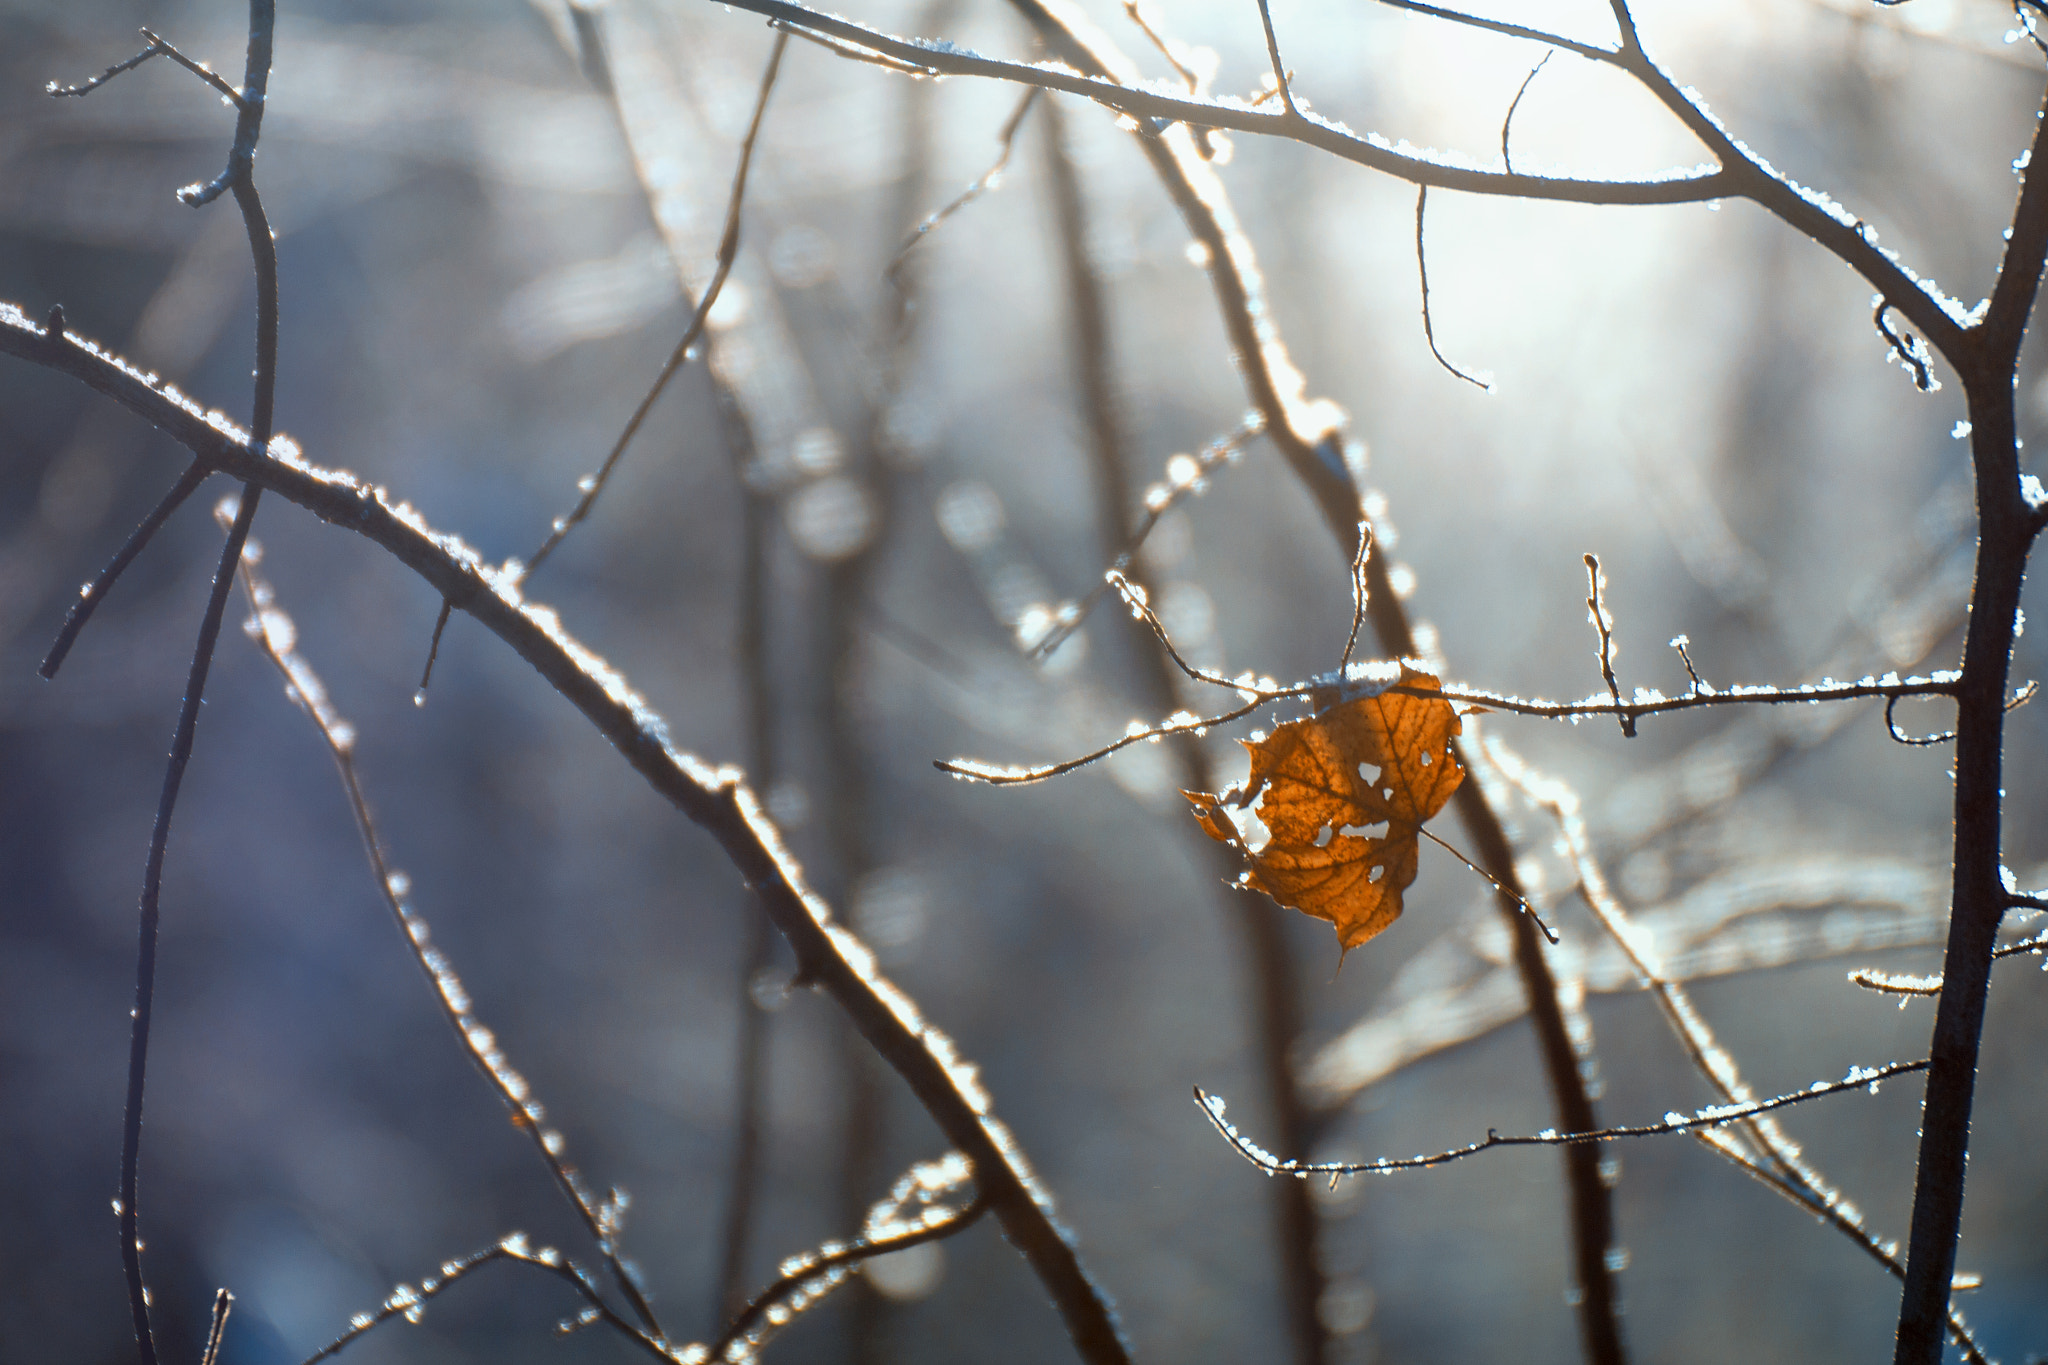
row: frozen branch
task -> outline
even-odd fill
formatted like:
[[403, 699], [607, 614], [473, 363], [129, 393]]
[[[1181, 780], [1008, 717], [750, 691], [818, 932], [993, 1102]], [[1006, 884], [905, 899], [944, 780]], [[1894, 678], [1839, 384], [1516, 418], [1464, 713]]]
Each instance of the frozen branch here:
[[614, 1281], [647, 1331], [659, 1339], [664, 1333], [640, 1287], [620, 1257], [616, 1243], [627, 1199], [619, 1189], [602, 1199], [594, 1196], [566, 1154], [563, 1135], [546, 1125], [546, 1114], [526, 1079], [509, 1063], [493, 1032], [476, 1017], [468, 991], [444, 951], [433, 944], [428, 923], [407, 901], [411, 879], [391, 867], [354, 762], [355, 729], [331, 703], [324, 682], [297, 648], [297, 627], [277, 601], [273, 586], [257, 571], [263, 552], [253, 540], [243, 550], [239, 573], [252, 611], [244, 629], [284, 678], [287, 695], [313, 722], [332, 756], [380, 894], [409, 952], [431, 988], [438, 1008], [475, 1066], [505, 1106], [514, 1127], [526, 1133], [554, 1181], [596, 1243]]
[[1195, 1101], [1216, 1128], [1237, 1152], [1269, 1175], [1288, 1175], [1300, 1178], [1377, 1174], [1438, 1166], [1491, 1149], [1518, 1146], [1567, 1146], [1673, 1134], [1719, 1127], [1796, 1104], [1857, 1089], [1873, 1090], [1886, 1079], [1927, 1069], [1929, 1062], [1924, 1059], [1869, 1068], [1852, 1067], [1841, 1081], [1815, 1082], [1806, 1089], [1751, 1103], [1708, 1107], [1688, 1116], [1669, 1112], [1661, 1122], [1566, 1133], [1550, 1130], [1531, 1135], [1502, 1137], [1490, 1129], [1485, 1139], [1429, 1155], [1360, 1162], [1313, 1162], [1279, 1158], [1242, 1135], [1224, 1116], [1224, 1101], [1195, 1088]]
[[1627, 725], [1644, 716], [1730, 705], [1811, 705], [1867, 699], [1954, 695], [1957, 675], [1948, 671], [1904, 679], [1892, 674], [1847, 682], [1828, 679], [1795, 688], [1752, 684], [1713, 689], [1695, 679], [1693, 690], [1677, 698], [1639, 688], [1631, 700], [1596, 695], [1574, 702], [1527, 699], [1456, 685], [1433, 689], [1398, 683], [1375, 684], [1369, 663], [1283, 687], [1247, 674], [1230, 679], [1195, 667], [1177, 655], [1149, 608], [1134, 602], [1132, 609], [1146, 617], [1178, 666], [1195, 681], [1236, 690], [1247, 699], [1244, 705], [1207, 717], [1184, 711], [1152, 726], [1134, 720], [1124, 736], [1076, 758], [1036, 766], [994, 765], [966, 758], [937, 761], [935, 766], [954, 775], [999, 785], [1034, 784], [1082, 768], [1138, 743], [1184, 733], [1204, 734], [1210, 728], [1240, 720], [1270, 703], [1291, 698], [1306, 699], [1317, 711], [1346, 700], [1368, 688], [1427, 698], [1438, 697], [1486, 711], [1571, 721], [1614, 715]]
[[1107, 1301], [1087, 1274], [1024, 1155], [949, 1037], [925, 1021], [913, 1002], [879, 974], [867, 949], [833, 919], [737, 768], [716, 767], [671, 745], [664, 722], [607, 663], [567, 634], [553, 612], [522, 600], [516, 574], [490, 565], [456, 537], [433, 532], [415, 509], [347, 473], [307, 464], [287, 440], [259, 454], [240, 430], [94, 346], [69, 338], [52, 342], [12, 306], [0, 305], [0, 351], [72, 375], [159, 427], [213, 469], [267, 490], [377, 544], [513, 649], [591, 722], [656, 791], [714, 838], [757, 894], [796, 953], [801, 980], [827, 991], [910, 1088], [952, 1144], [970, 1158], [997, 1217], [1057, 1306], [1085, 1361], [1124, 1362], [1129, 1356]]
[[359, 1312], [351, 1318], [348, 1328], [332, 1342], [301, 1363], [311, 1365], [334, 1356], [372, 1330], [398, 1317], [415, 1324], [421, 1319], [425, 1305], [474, 1272], [496, 1262], [531, 1266], [567, 1283], [585, 1304], [579, 1315], [556, 1329], [563, 1333], [604, 1321], [664, 1365], [677, 1365], [681, 1357], [660, 1340], [645, 1334], [607, 1305], [587, 1273], [553, 1247], [532, 1248], [525, 1234], [514, 1232], [492, 1246], [442, 1263], [436, 1274], [422, 1278], [417, 1286], [401, 1282], [374, 1312]]

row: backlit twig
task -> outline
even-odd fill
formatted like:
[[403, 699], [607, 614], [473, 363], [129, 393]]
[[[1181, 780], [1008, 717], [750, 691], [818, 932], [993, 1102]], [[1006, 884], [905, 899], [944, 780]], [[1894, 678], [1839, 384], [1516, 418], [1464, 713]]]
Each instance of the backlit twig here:
[[1566, 1133], [1550, 1130], [1531, 1135], [1503, 1137], [1490, 1129], [1485, 1139], [1429, 1155], [1361, 1162], [1309, 1162], [1278, 1157], [1249, 1140], [1224, 1118], [1224, 1101], [1195, 1088], [1196, 1102], [1222, 1136], [1245, 1158], [1270, 1175], [1288, 1175], [1300, 1178], [1377, 1174], [1439, 1166], [1490, 1149], [1519, 1146], [1565, 1146], [1680, 1133], [1719, 1127], [1800, 1103], [1857, 1089], [1872, 1090], [1885, 1079], [1925, 1070], [1930, 1063], [1923, 1059], [1868, 1068], [1852, 1067], [1841, 1081], [1815, 1083], [1803, 1090], [1745, 1104], [1708, 1107], [1689, 1115], [1669, 1112], [1661, 1122]]

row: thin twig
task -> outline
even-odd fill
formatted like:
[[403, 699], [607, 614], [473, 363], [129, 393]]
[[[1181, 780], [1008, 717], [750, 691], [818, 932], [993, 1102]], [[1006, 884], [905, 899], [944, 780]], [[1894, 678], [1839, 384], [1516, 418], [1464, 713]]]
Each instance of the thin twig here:
[[1141, 0], [1124, 0], [1123, 8], [1127, 16], [1140, 30], [1181, 78], [1191, 94], [1201, 94], [1202, 80], [1174, 49], [1176, 44], [1169, 42], [1152, 18], [1147, 15]]
[[1046, 658], [1077, 631], [1115, 584], [1110, 573], [1129, 573], [1145, 543], [1166, 513], [1188, 498], [1198, 496], [1207, 488], [1210, 474], [1240, 460], [1247, 444], [1266, 428], [1263, 416], [1253, 411], [1237, 429], [1208, 443], [1196, 456], [1176, 455], [1167, 462], [1167, 479], [1148, 486], [1142, 498], [1144, 510], [1127, 538], [1116, 548], [1101, 580], [1078, 602], [1063, 606], [1051, 631], [1029, 652], [1032, 658]]
[[[793, 29], [803, 28], [934, 73], [994, 78], [1082, 96], [1137, 118], [1285, 137], [1419, 183], [1474, 192], [1573, 202], [1624, 204], [1668, 204], [1706, 202], [1736, 194], [1739, 181], [1722, 171], [1692, 172], [1655, 180], [1591, 180], [1482, 171], [1397, 150], [1347, 131], [1311, 113], [1260, 112], [1244, 101], [1178, 96], [1106, 78], [989, 57], [944, 41], [896, 36], [784, 0], [731, 0], [732, 7], [756, 13]], [[1608, 50], [1545, 35], [1541, 40], [1598, 59], [1615, 57]]]
[[1885, 1079], [1926, 1070], [1930, 1063], [1923, 1059], [1868, 1068], [1853, 1066], [1841, 1081], [1812, 1083], [1808, 1088], [1765, 1100], [1704, 1108], [1689, 1116], [1669, 1112], [1660, 1123], [1561, 1133], [1553, 1129], [1531, 1135], [1502, 1137], [1490, 1129], [1485, 1139], [1429, 1155], [1361, 1162], [1311, 1162], [1280, 1158], [1251, 1142], [1224, 1118], [1224, 1101], [1195, 1087], [1196, 1104], [1238, 1153], [1270, 1175], [1342, 1177], [1347, 1175], [1376, 1174], [1438, 1166], [1490, 1149], [1518, 1146], [1568, 1146], [1689, 1132], [1726, 1125], [1803, 1102], [1858, 1089], [1872, 1090]]
[[507, 1262], [534, 1267], [568, 1284], [586, 1303], [580, 1315], [564, 1325], [570, 1331], [602, 1320], [664, 1365], [675, 1365], [680, 1356], [663, 1341], [647, 1335], [605, 1303], [586, 1271], [551, 1247], [532, 1248], [523, 1233], [511, 1233], [495, 1245], [442, 1263], [437, 1274], [422, 1278], [417, 1286], [402, 1283], [372, 1312], [355, 1313], [347, 1330], [325, 1347], [307, 1358], [301, 1365], [311, 1365], [334, 1356], [373, 1329], [398, 1317], [416, 1323], [427, 1303], [470, 1274], [492, 1263]]
[[153, 1008], [162, 875], [172, 818], [194, 743], [199, 712], [235, 570], [258, 503], [259, 490], [253, 487], [244, 489], [216, 571], [189, 668], [184, 700], [175, 728], [150, 841], [141, 896], [135, 994], [124, 1118], [118, 1208], [122, 1253], [141, 1365], [156, 1365], [157, 1357], [150, 1327], [148, 1296], [142, 1273], [137, 1197], [143, 1106]]
[[[1614, 716], [1626, 719], [1724, 705], [1804, 705], [1879, 698], [1955, 695], [1955, 674], [1943, 672], [1928, 677], [1900, 679], [1895, 675], [1849, 683], [1830, 681], [1794, 688], [1743, 685], [1690, 692], [1677, 698], [1639, 689], [1632, 701], [1617, 701], [1596, 695], [1577, 702], [1531, 700], [1455, 685], [1429, 689], [1399, 682], [1386, 685], [1383, 690], [1531, 717], [1564, 720]], [[1247, 674], [1229, 678], [1193, 667], [1174, 651], [1159, 625], [1153, 627], [1175, 662], [1194, 680], [1236, 690], [1250, 699], [1244, 706], [1206, 718], [1183, 712], [1151, 727], [1135, 722], [1122, 737], [1076, 758], [1036, 767], [1000, 766], [962, 758], [935, 763], [942, 771], [999, 785], [1033, 783], [1071, 772], [1135, 744], [1177, 734], [1196, 733], [1243, 718], [1266, 704], [1288, 698], [1314, 698], [1319, 692], [1342, 696], [1368, 678], [1359, 666], [1287, 686], [1270, 685]], [[1133, 602], [1133, 613], [1157, 622], [1147, 606]]]
[[[1842, 1218], [1839, 1200], [1830, 1201], [1804, 1187], [1748, 1151], [1724, 1129], [1697, 1130], [1693, 1136], [1735, 1164], [1758, 1181], [1800, 1207], [1835, 1226], [1900, 1280], [1905, 1271], [1895, 1242], [1880, 1241], [1859, 1223]], [[1948, 1313], [1949, 1333], [1969, 1365], [1993, 1365], [1977, 1344], [1966, 1322], [1952, 1304]]]
[[1295, 119], [1301, 119], [1301, 112], [1295, 102], [1291, 87], [1291, 74], [1282, 61], [1270, 12], [1270, 0], [1257, 0], [1267, 51], [1271, 65], [1272, 77], [1287, 115]]
[[[1867, 989], [1889, 994], [1926, 997], [1938, 996], [1941, 992], [1943, 977], [1939, 974], [1911, 976], [1890, 973], [1870, 968], [1861, 968], [1849, 972], [1847, 978], [1851, 983]], [[1995, 960], [2024, 953], [2048, 951], [2048, 932], [1994, 949], [1991, 956]]]
[[1040, 92], [1034, 87], [1027, 90], [1004, 123], [998, 135], [999, 151], [991, 165], [959, 195], [943, 207], [924, 218], [912, 231], [884, 270], [884, 277], [899, 288], [898, 279], [909, 255], [932, 230], [996, 185], [1010, 158], [1017, 133]]
[[1894, 715], [1896, 704], [1901, 698], [1895, 695], [1887, 697], [1884, 714], [1884, 720], [1888, 733], [1893, 740], [1903, 745], [1918, 747], [1936, 746], [1953, 740], [1957, 737], [1953, 730], [1926, 736], [1916, 737], [1904, 734], [1897, 726]]
[[1887, 316], [1892, 306], [1888, 298], [1880, 295], [1872, 321], [1889, 344], [1893, 354], [1912, 376], [1916, 388], [1923, 393], [1935, 392], [1941, 385], [1931, 375], [1928, 356], [1924, 344], [1910, 332], [1901, 332], [1891, 327]]
[[87, 95], [118, 75], [137, 68], [152, 58], [161, 55], [169, 58], [213, 87], [238, 110], [245, 108], [247, 103], [242, 93], [205, 63], [193, 60], [145, 26], [140, 31], [147, 45], [141, 53], [109, 68], [98, 76], [79, 84], [64, 86], [52, 81], [45, 88], [46, 93], [55, 97], [78, 97]]
[[799, 1258], [792, 1269], [754, 1298], [712, 1345], [706, 1361], [725, 1361], [732, 1348], [758, 1330], [776, 1306], [796, 1297], [814, 1298], [844, 1281], [846, 1268], [873, 1258], [953, 1236], [975, 1223], [990, 1207], [986, 1194], [978, 1193], [967, 1205], [931, 1222], [929, 1209], [922, 1225], [887, 1235], [864, 1238], [813, 1257]]
[[1351, 582], [1354, 608], [1349, 632], [1339, 665], [1340, 671], [1348, 670], [1352, 662], [1361, 628], [1366, 618], [1370, 601], [1367, 565], [1372, 552], [1373, 534], [1370, 521], [1361, 521], [1359, 525], [1358, 547], [1351, 564]]
[[1513, 172], [1510, 148], [1510, 136], [1512, 123], [1522, 101], [1533, 82], [1557, 51], [1553, 48], [1545, 52], [1521, 83], [1504, 116], [1501, 132], [1502, 165], [1509, 173]]
[[771, 29], [791, 35], [842, 58], [880, 67], [886, 70], [915, 77], [931, 77], [938, 74], [930, 67], [902, 61], [822, 33], [816, 32], [772, 18], [768, 23]]
[[54, 679], [75, 642], [117, 580], [171, 516], [204, 481], [210, 471], [196, 460], [140, 523], [94, 579], [83, 588], [37, 672], [46, 679]]
[[1420, 185], [1534, 199], [1607, 204], [1673, 204], [1748, 197], [1855, 269], [1907, 314], [1946, 356], [1963, 358], [1975, 349], [1966, 325], [1950, 314], [1950, 301], [1867, 240], [1857, 223], [1816, 202], [1728, 134], [1716, 120], [1637, 45], [1606, 48], [1518, 25], [1408, 0], [1387, 0], [1392, 6], [1467, 26], [1545, 44], [1630, 73], [1722, 162], [1716, 170], [1683, 172], [1650, 180], [1585, 180], [1488, 171], [1436, 159], [1358, 134], [1309, 114], [1265, 113], [1241, 102], [1180, 97], [1098, 72], [1078, 73], [991, 58], [949, 43], [892, 36], [785, 0], [731, 0], [733, 7], [834, 37], [936, 72], [1000, 79], [1081, 95], [1138, 118], [1156, 121], [1154, 130], [1176, 123], [1286, 137]]
[[1419, 279], [1422, 321], [1428, 346], [1433, 356], [1446, 371], [1485, 392], [1492, 392], [1492, 385], [1451, 363], [1442, 353], [1434, 336], [1425, 246], [1425, 215], [1428, 185], [1423, 183], [1418, 189], [1415, 216], [1415, 245]]
[[1678, 653], [1689, 680], [1691, 694], [1696, 695], [1714, 690], [1703, 679], [1694, 664], [1689, 653], [1689, 637], [1682, 634], [1669, 641], [1670, 646]]
[[428, 652], [414, 697], [415, 706], [424, 706], [445, 631], [453, 611], [453, 604], [444, 598], [438, 612], [431, 634]]
[[1429, 839], [1448, 852], [1470, 870], [1483, 879], [1501, 896], [1513, 902], [1530, 918], [1549, 943], [1554, 946], [1560, 942], [1558, 933], [1544, 918], [1536, 906], [1517, 890], [1504, 884], [1454, 846], [1423, 826], [1416, 826], [1416, 833]]
[[1121, 572], [1113, 570], [1104, 577], [1120, 594], [1134, 618], [1141, 620], [1149, 629], [1171, 662], [1190, 680], [1228, 689], [1239, 689], [1238, 681], [1195, 666], [1184, 657], [1173, 643], [1163, 622], [1151, 608], [1145, 590], [1139, 585], [1132, 582]]
[[224, 1287], [217, 1291], [212, 1309], [208, 1333], [200, 1360], [200, 1365], [217, 1365], [224, 1340], [225, 1329], [234, 1300], [233, 1294]]
[[682, 368], [703, 331], [734, 264], [740, 244], [742, 210], [751, 162], [788, 40], [787, 32], [778, 31], [762, 76], [752, 116], [741, 146], [728, 200], [726, 218], [713, 273], [684, 332], [597, 471], [579, 481], [580, 497], [570, 511], [553, 522], [550, 532], [525, 563], [520, 577], [530, 577], [553, 553], [570, 531], [587, 517], [633, 439], [674, 375]]
[[[1583, 556], [1589, 579], [1588, 612], [1598, 634], [1598, 660], [1602, 678], [1614, 703], [1620, 707], [1622, 699], [1613, 665], [1614, 650], [1612, 620], [1603, 603], [1604, 577], [1597, 556], [1588, 553]], [[1621, 711], [1618, 717], [1622, 735], [1634, 739], [1636, 732], [1635, 716]], [[1700, 695], [1697, 677], [1693, 674], [1693, 695]]]

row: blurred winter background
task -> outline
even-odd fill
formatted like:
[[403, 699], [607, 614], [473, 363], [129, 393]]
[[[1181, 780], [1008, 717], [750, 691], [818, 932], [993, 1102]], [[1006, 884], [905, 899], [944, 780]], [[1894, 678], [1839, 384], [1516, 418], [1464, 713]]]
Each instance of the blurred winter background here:
[[[1169, 200], [1112, 114], [1062, 105], [1111, 327], [1131, 505], [1105, 508], [1075, 376], [1042, 109], [1025, 118], [1007, 174], [915, 248], [905, 332], [883, 273], [907, 230], [987, 170], [1018, 95], [994, 84], [917, 82], [795, 43], [765, 119], [738, 268], [713, 323], [725, 408], [699, 364], [663, 400], [590, 520], [528, 584], [713, 761], [749, 762], [741, 587], [748, 489], [764, 513], [773, 807], [816, 880], [982, 1073], [1146, 1361], [1288, 1360], [1267, 1182], [1228, 1151], [1188, 1100], [1200, 1083], [1266, 1140], [1242, 942], [1161, 749], [1020, 791], [950, 781], [931, 759], [1045, 760], [1086, 750], [1145, 711], [1140, 637], [1109, 608], [1044, 663], [1019, 646], [1099, 580], [1110, 530], [1245, 413], [1211, 294]], [[1970, 492], [1956, 389], [1922, 398], [1870, 326], [1869, 286], [1750, 206], [1602, 210], [1432, 196], [1427, 231], [1436, 340], [1491, 396], [1438, 368], [1421, 334], [1411, 188], [1301, 148], [1237, 136], [1222, 173], [1269, 276], [1272, 310], [1314, 395], [1341, 403], [1399, 539], [1382, 537], [1461, 680], [1526, 694], [1579, 696], [1598, 687], [1580, 555], [1604, 558], [1625, 686], [1683, 687], [1674, 635], [1715, 683], [1948, 666], [1969, 587]], [[382, 482], [494, 558], [528, 554], [611, 443], [679, 333], [709, 265], [770, 34], [751, 16], [688, 0], [601, 10], [612, 95], [558, 4], [285, 4], [259, 173], [279, 238], [284, 290], [279, 422], [313, 459]], [[768, 1093], [760, 1201], [741, 1288], [757, 1288], [943, 1142], [900, 1084], [864, 1063], [830, 1001], [788, 987], [784, 955], [747, 980], [748, 898], [723, 859], [505, 648], [458, 616], [423, 708], [413, 697], [438, 601], [382, 553], [273, 499], [255, 529], [303, 650], [358, 731], [362, 779], [421, 912], [595, 1185], [631, 1191], [625, 1244], [677, 1338], [713, 1331], [742, 1011], [766, 1012]], [[239, 630], [224, 639], [170, 853], [142, 1191], [147, 1260], [166, 1358], [192, 1361], [213, 1288], [232, 1287], [231, 1365], [300, 1361], [400, 1283], [517, 1228], [589, 1260], [589, 1243], [443, 1022], [375, 889], [326, 751]], [[183, 466], [171, 443], [68, 382], [10, 361], [0, 385], [0, 1359], [133, 1360], [112, 1218], [139, 878], [167, 740], [218, 537], [210, 484], [136, 565], [53, 684], [34, 673], [71, 597]], [[1897, 747], [1869, 707], [1570, 727], [1491, 717], [1486, 732], [1580, 792], [1605, 867], [1763, 1091], [1923, 1053], [1932, 1012], [1849, 986], [1847, 967], [1938, 970], [1948, 828], [1945, 749]], [[232, 208], [184, 209], [171, 191], [219, 169], [232, 116], [189, 76], [158, 62], [81, 102], [42, 96], [133, 52], [140, 23], [238, 73], [244, 13], [233, 3], [0, 3], [0, 291], [246, 418], [252, 289]], [[1707, 7], [1654, 0], [1640, 14], [1651, 50], [1787, 175], [1826, 188], [1965, 302], [1987, 291], [2042, 80], [2040, 58], [1993, 0], [1745, 0]], [[1338, 969], [1328, 926], [1276, 909], [1299, 966], [1303, 1093], [1330, 1116], [1316, 1156], [1407, 1155], [1554, 1121], [1486, 886], [1430, 851], [1402, 922]], [[1344, 1361], [1574, 1360], [1557, 1156], [1516, 1151], [1318, 1194], [1321, 1329]], [[1693, 1141], [1616, 1149], [1628, 1336], [1644, 1361], [1850, 1360], [1887, 1350], [1897, 1286], [1866, 1254]], [[1169, 627], [1204, 662], [1292, 679], [1333, 665], [1350, 616], [1344, 564], [1304, 493], [1257, 440], [1168, 511], [1140, 559]], [[1350, 125], [1490, 159], [1535, 50], [1368, 4], [1274, 3], [1299, 91]], [[1961, 1266], [1985, 1281], [1960, 1302], [1994, 1355], [2048, 1352], [2048, 1169], [2041, 1164], [2043, 980], [2028, 957], [2001, 965], [1988, 1024]], [[1060, 1323], [1021, 1261], [987, 1222], [800, 1321], [771, 1351], [793, 1362], [867, 1360], [1071, 1359]], [[1565, 932], [1556, 970], [1587, 989], [1605, 1119], [1633, 1123], [1713, 1099], [1581, 905], [1542, 811], [1513, 809], [1528, 872]], [[576, 1304], [553, 1282], [503, 1266], [349, 1348], [368, 1362], [628, 1360], [604, 1331], [549, 1335]], [[1610, 74], [1560, 56], [1529, 86], [1513, 126], [1516, 163], [1639, 176], [1701, 158], [1669, 118]], [[1883, 1237], [1905, 1235], [1918, 1086], [1800, 1109], [1785, 1122]], [[1268, 70], [1252, 0], [1167, 0], [1157, 22], [1247, 95]], [[1028, 58], [1030, 34], [1003, 5], [868, 3], [856, 18]], [[2039, 708], [2013, 716], [2008, 859], [2029, 881], [2048, 856]], [[1172, 73], [1118, 4], [1091, 13], [1155, 77]], [[873, 1151], [849, 1176], [848, 1097], [877, 1094]], [[1559, 0], [1537, 18], [1605, 42], [1607, 5]], [[1903, 725], [1940, 730], [1941, 707], [1905, 705]], [[2022, 420], [2048, 425], [2031, 367]], [[2045, 671], [2037, 632], [2016, 671]]]

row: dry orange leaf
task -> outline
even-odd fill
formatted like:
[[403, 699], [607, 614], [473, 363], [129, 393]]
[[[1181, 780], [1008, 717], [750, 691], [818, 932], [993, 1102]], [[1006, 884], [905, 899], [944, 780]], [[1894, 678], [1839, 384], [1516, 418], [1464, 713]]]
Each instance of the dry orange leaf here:
[[[1403, 910], [1403, 892], [1417, 876], [1421, 826], [1444, 806], [1466, 774], [1449, 747], [1462, 724], [1447, 699], [1388, 690], [1397, 685], [1435, 691], [1440, 679], [1402, 664], [1398, 676], [1338, 683], [1315, 716], [1281, 725], [1265, 740], [1243, 741], [1251, 756], [1251, 771], [1243, 786], [1220, 794], [1185, 792], [1210, 836], [1241, 848], [1251, 865], [1241, 880], [1284, 905], [1333, 922], [1345, 953], [1387, 929]], [[1248, 845], [1226, 808], [1253, 811], [1271, 836], [1256, 851]]]

